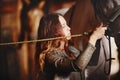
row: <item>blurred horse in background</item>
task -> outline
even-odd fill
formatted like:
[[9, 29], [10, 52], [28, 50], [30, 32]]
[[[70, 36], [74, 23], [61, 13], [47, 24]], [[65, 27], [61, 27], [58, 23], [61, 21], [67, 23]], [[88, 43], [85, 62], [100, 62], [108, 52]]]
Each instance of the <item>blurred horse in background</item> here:
[[[37, 38], [37, 33], [39, 22], [41, 18], [44, 14], [42, 8], [45, 2], [43, 1], [45, 0], [21, 0], [22, 4], [22, 7], [20, 15], [20, 21], [21, 25], [20, 32], [19, 40], [18, 41], [32, 40], [36, 40]], [[35, 48], [36, 44], [35, 42], [33, 43], [28, 43], [20, 44], [18, 45], [19, 49], [23, 49], [23, 47], [26, 47], [26, 50], [25, 49], [24, 52], [26, 51], [27, 56], [27, 60], [28, 72], [28, 79], [30, 80], [34, 80], [35, 65], [34, 60]], [[22, 51], [21, 53], [23, 53]]]

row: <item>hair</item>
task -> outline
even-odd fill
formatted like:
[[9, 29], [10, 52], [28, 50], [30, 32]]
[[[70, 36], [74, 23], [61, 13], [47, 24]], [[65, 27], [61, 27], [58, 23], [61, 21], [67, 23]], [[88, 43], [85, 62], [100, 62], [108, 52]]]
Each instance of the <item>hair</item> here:
[[[62, 29], [61, 24], [59, 21], [59, 16], [63, 16], [62, 15], [57, 13], [53, 13], [51, 14], [47, 14], [45, 15], [41, 18], [38, 30], [38, 40], [41, 39], [49, 38], [60, 37], [65, 36], [63, 33]], [[40, 42], [37, 42], [36, 47], [35, 61], [36, 69], [37, 70], [35, 75], [39, 76], [39, 73], [42, 72], [43, 72], [44, 68], [44, 63], [45, 55], [46, 55], [47, 53], [48, 55], [51, 50], [51, 48], [59, 48], [60, 44], [60, 42], [61, 40], [65, 41], [66, 45], [64, 46], [67, 46], [68, 42], [64, 37], [63, 39], [52, 40]]]

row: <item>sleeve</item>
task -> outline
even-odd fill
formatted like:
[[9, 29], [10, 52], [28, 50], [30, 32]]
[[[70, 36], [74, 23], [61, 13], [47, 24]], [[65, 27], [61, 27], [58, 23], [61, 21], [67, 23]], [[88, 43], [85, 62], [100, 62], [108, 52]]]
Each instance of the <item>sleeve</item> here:
[[54, 66], [57, 71], [66, 72], [76, 71], [80, 71], [84, 69], [87, 65], [90, 60], [93, 53], [95, 49], [95, 47], [91, 44], [89, 43], [85, 51], [74, 60], [70, 60], [70, 59], [63, 57], [59, 54], [57, 53], [59, 52], [53, 52], [50, 54], [46, 55], [46, 58], [48, 62], [49, 63]]
[[77, 66], [79, 69], [84, 70], [88, 64], [96, 48], [96, 47], [89, 43], [88, 44], [88, 45], [83, 53], [79, 55], [75, 61], [74, 62]]
[[79, 70], [75, 64], [74, 65], [74, 61], [69, 59], [65, 57], [63, 57], [59, 54], [57, 53], [59, 52], [53, 52], [50, 54], [46, 55], [47, 62], [53, 66], [55, 67], [53, 68], [55, 68], [57, 72], [68, 72], [75, 71], [79, 71]]

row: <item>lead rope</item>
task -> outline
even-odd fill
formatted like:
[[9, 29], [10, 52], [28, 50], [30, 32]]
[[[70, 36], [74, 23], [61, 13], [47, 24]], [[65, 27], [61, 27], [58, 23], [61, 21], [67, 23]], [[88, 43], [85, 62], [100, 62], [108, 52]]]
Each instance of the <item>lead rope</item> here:
[[[65, 38], [70, 36], [65, 36], [67, 37], [61, 37], [49, 38], [42, 39], [34, 40], [25, 41], [15, 42], [2, 43], [0, 43], [0, 46], [9, 45], [17, 44], [28, 43], [40, 42], [45, 41], [53, 40]], [[70, 35], [72, 36], [70, 37], [80, 37], [89, 35], [91, 32], [85, 32], [81, 34]]]

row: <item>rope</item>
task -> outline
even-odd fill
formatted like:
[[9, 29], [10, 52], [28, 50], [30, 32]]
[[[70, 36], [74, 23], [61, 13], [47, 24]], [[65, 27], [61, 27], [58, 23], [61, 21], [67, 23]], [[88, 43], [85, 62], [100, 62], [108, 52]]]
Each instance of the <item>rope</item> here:
[[[4, 43], [0, 43], [0, 46], [6, 45], [19, 44], [26, 43], [39, 42], [46, 41], [59, 39], [63, 38], [67, 38], [65, 37], [57, 37], [53, 38], [49, 38], [36, 40], [23, 41], [17, 42], [12, 42]], [[89, 35], [89, 32], [85, 32], [82, 34], [71, 35], [71, 37], [80, 37], [85, 35]], [[68, 35], [67, 37], [69, 37]]]

